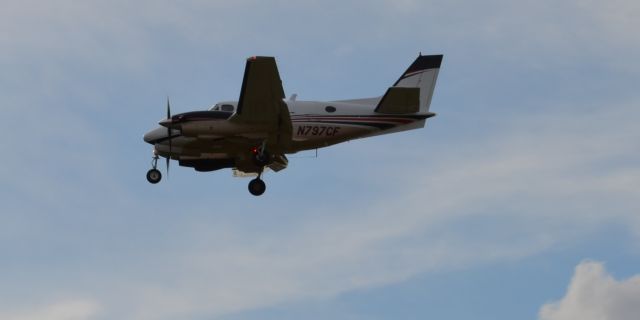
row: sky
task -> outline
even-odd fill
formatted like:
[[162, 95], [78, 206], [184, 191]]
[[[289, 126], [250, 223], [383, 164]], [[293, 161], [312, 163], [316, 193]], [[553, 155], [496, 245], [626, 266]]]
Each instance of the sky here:
[[[508, 319], [636, 319], [640, 311], [640, 114], [640, 26], [638, 1], [456, 1], [373, 0], [369, 1], [23, 1], [3, 0], [0, 12], [0, 105], [5, 132], [0, 139], [0, 320], [152, 319]], [[233, 178], [229, 170], [203, 174], [172, 164], [170, 175], [154, 186], [145, 180], [153, 149], [141, 137], [164, 117], [166, 96], [171, 97], [173, 113], [204, 109], [218, 101], [238, 99], [245, 59], [254, 55], [275, 56], [287, 96], [297, 92], [299, 100], [332, 100], [379, 96], [396, 80], [419, 53], [445, 55], [430, 110], [437, 113], [423, 129], [350, 142], [319, 150], [318, 159], [305, 154], [292, 155], [287, 170], [264, 175], [268, 191], [259, 198], [247, 193], [247, 179]]]

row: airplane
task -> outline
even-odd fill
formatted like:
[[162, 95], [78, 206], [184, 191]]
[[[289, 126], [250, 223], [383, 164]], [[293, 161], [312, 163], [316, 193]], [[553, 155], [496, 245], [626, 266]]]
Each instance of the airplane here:
[[167, 118], [159, 122], [160, 126], [146, 133], [143, 140], [153, 146], [152, 168], [147, 172], [147, 181], [153, 184], [160, 182], [162, 175], [157, 166], [160, 157], [166, 158], [166, 169], [168, 173], [170, 160], [177, 160], [180, 166], [189, 167], [201, 172], [232, 168], [235, 176], [254, 176], [247, 187], [253, 196], [260, 196], [266, 191], [266, 185], [261, 178], [267, 167], [277, 173], [288, 166], [287, 154], [326, 147], [351, 140], [421, 128], [425, 126], [427, 119], [436, 115], [429, 110], [443, 55], [424, 55], [420, 54], [384, 95], [380, 97], [322, 102], [318, 101], [298, 101], [295, 93], [287, 101], [274, 57], [256, 56], [247, 59], [238, 101], [225, 101], [217, 103], [206, 111], [194, 111], [171, 115], [170, 101], [167, 97]]

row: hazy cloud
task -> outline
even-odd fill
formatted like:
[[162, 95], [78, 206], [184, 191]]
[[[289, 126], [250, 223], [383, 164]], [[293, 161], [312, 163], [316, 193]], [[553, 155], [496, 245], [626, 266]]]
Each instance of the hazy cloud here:
[[100, 309], [99, 305], [93, 301], [87, 300], [66, 300], [40, 306], [30, 306], [22, 310], [8, 312], [4, 311], [0, 311], [0, 318], [10, 320], [84, 320], [95, 319]]

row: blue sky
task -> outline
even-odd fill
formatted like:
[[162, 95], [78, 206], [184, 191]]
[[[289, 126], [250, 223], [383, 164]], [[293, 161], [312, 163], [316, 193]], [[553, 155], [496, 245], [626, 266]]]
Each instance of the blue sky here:
[[[640, 307], [640, 218], [640, 133], [639, 129], [640, 38], [637, 33], [640, 5], [632, 1], [446, 1], [330, 1], [214, 1], [105, 1], [75, 2], [5, 1], [0, 12], [0, 94], [4, 123], [0, 173], [0, 319], [380, 319], [635, 319]], [[190, 111], [238, 97], [245, 57], [270, 54], [277, 59], [286, 95], [297, 93], [302, 100], [359, 98], [383, 94], [419, 52], [445, 54], [431, 110], [438, 114], [425, 129], [347, 143], [320, 150], [318, 159], [291, 156], [288, 170], [267, 175], [268, 191], [258, 199], [246, 192], [246, 180], [233, 178], [229, 171], [202, 174], [173, 164], [170, 176], [157, 185], [149, 185], [143, 176], [150, 166], [151, 150], [141, 137], [163, 117], [166, 96], [170, 95], [174, 112]]]

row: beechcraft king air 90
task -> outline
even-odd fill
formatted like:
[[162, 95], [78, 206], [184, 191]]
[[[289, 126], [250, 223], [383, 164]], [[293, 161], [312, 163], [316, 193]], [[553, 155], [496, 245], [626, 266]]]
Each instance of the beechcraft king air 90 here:
[[170, 159], [178, 160], [180, 166], [190, 167], [202, 172], [231, 168], [239, 176], [256, 176], [248, 185], [249, 192], [256, 196], [263, 194], [267, 187], [261, 178], [266, 167], [276, 172], [287, 168], [288, 161], [285, 155], [305, 150], [318, 149], [350, 140], [420, 128], [425, 126], [426, 119], [435, 116], [429, 109], [443, 55], [420, 55], [382, 97], [324, 102], [310, 101], [296, 101], [296, 94], [286, 101], [275, 59], [271, 57], [252, 57], [247, 60], [239, 100], [217, 103], [207, 111], [196, 111], [171, 115], [169, 101], [167, 101], [167, 118], [159, 122], [160, 126], [144, 135], [144, 141], [154, 146], [152, 168], [147, 174], [147, 180], [154, 184], [159, 182], [162, 176], [157, 167], [159, 157], [165, 157], [168, 171]]

